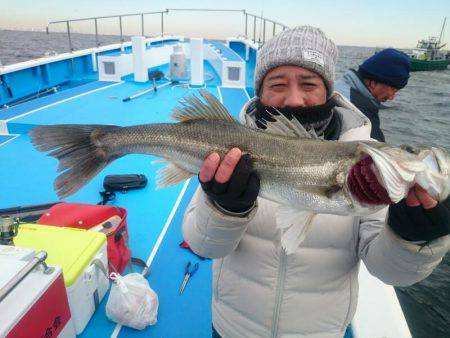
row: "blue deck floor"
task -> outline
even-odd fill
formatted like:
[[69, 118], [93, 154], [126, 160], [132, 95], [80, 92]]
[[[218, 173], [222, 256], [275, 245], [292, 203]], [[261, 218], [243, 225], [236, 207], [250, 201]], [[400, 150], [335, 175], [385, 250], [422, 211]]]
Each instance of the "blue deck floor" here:
[[24, 102], [20, 104], [15, 105], [5, 109], [0, 110], [0, 119], [4, 120], [8, 120], [13, 119], [22, 114], [26, 112], [29, 113], [36, 110], [54, 103], [67, 99], [71, 99], [75, 98], [79, 95], [99, 89], [113, 84], [112, 82], [98, 81], [92, 81], [85, 84], [66, 89], [66, 90], [57, 91], [51, 95], [47, 95]]
[[[157, 324], [142, 331], [119, 327], [104, 316], [107, 295], [80, 337], [108, 337], [112, 335], [122, 337], [211, 337], [211, 260], [201, 261], [194, 255], [178, 246], [182, 240], [181, 227], [183, 213], [198, 185], [196, 177], [188, 183], [155, 191], [155, 174], [160, 165], [150, 164], [156, 157], [141, 155], [128, 155], [116, 161], [107, 167], [80, 191], [66, 200], [71, 202], [97, 203], [104, 176], [109, 174], [142, 173], [148, 177], [149, 182], [146, 188], [118, 195], [112, 205], [124, 206], [128, 211], [128, 223], [133, 256], [147, 260], [153, 252], [154, 256], [150, 264], [151, 273], [148, 280], [159, 296], [160, 304]], [[33, 150], [26, 133], [31, 128], [38, 125], [68, 123], [130, 125], [171, 121], [169, 114], [179, 98], [197, 92], [184, 87], [170, 85], [159, 90], [126, 103], [122, 102], [122, 98], [146, 89], [151, 85], [126, 81], [116, 84], [94, 83], [72, 90], [59, 97], [50, 95], [33, 104], [23, 104], [13, 108], [7, 124], [9, 131], [18, 136], [0, 136], [0, 181], [2, 185], [0, 192], [0, 208], [57, 201], [57, 197], [53, 190], [53, 181], [56, 176], [57, 161]], [[249, 99], [244, 89], [226, 89], [210, 85], [206, 89], [221, 99], [233, 115], [238, 116], [241, 107]], [[200, 262], [199, 272], [191, 279], [182, 297], [177, 294], [184, 272], [184, 266], [188, 260]], [[159, 247], [155, 247], [167, 223], [169, 227]], [[164, 84], [164, 79], [157, 84]]]

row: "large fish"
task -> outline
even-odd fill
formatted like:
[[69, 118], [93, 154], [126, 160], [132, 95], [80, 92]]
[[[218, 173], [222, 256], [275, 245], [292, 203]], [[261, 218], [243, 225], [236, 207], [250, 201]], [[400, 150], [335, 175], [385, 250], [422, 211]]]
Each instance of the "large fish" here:
[[64, 198], [76, 192], [111, 162], [129, 153], [150, 154], [163, 158], [170, 164], [160, 172], [159, 187], [176, 184], [198, 173], [204, 159], [213, 151], [223, 155], [233, 147], [237, 147], [250, 156], [261, 181], [260, 196], [295, 209], [342, 215], [359, 215], [368, 214], [380, 209], [386, 205], [362, 202], [349, 186], [349, 173], [356, 163], [367, 156], [373, 159], [373, 169], [379, 182], [386, 190], [391, 202], [397, 202], [405, 197], [410, 187], [417, 183], [441, 201], [448, 196], [450, 188], [450, 156], [445, 150], [437, 148], [413, 148], [409, 146], [395, 147], [376, 142], [348, 142], [326, 141], [311, 137], [295, 119], [290, 121], [282, 115], [273, 116], [274, 122], [267, 122], [267, 130], [263, 131], [255, 127], [242, 125], [231, 116], [223, 105], [212, 95], [205, 91], [201, 91], [202, 100], [195, 95], [185, 98], [173, 112], [173, 116], [179, 123], [150, 124], [125, 127], [106, 125], [57, 125], [36, 127], [30, 131], [32, 144], [40, 151], [49, 152], [49, 156], [59, 159], [59, 175], [54, 184], [59, 197]]

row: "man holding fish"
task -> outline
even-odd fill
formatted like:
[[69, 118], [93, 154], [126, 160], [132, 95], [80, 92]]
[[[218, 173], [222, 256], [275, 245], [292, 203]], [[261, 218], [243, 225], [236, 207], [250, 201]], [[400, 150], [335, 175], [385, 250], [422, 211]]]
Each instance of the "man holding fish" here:
[[[205, 159], [199, 173], [200, 187], [186, 212], [183, 230], [185, 239], [197, 254], [213, 258], [213, 337], [342, 337], [355, 312], [357, 302], [359, 265], [361, 259], [373, 275], [388, 284], [402, 286], [413, 284], [427, 277], [440, 262], [450, 247], [449, 203], [447, 198], [441, 201], [416, 183], [408, 185], [406, 194], [400, 197], [380, 182], [389, 183], [388, 175], [383, 176], [378, 169], [382, 162], [373, 151], [353, 166], [347, 178], [349, 191], [365, 206], [390, 205], [368, 215], [333, 215], [284, 210], [276, 203], [258, 196], [262, 183], [250, 157], [236, 146], [222, 156], [215, 151]], [[334, 68], [337, 56], [337, 47], [317, 28], [302, 26], [281, 33], [269, 41], [259, 50], [255, 75], [255, 98], [246, 104], [241, 113], [241, 121], [272, 133], [283, 133], [269, 127], [282, 115], [291, 121], [297, 120], [313, 138], [344, 141], [370, 140], [370, 121], [342, 96], [333, 93]], [[405, 151], [414, 153], [419, 151], [410, 147]], [[446, 170], [441, 162], [441, 171]]]

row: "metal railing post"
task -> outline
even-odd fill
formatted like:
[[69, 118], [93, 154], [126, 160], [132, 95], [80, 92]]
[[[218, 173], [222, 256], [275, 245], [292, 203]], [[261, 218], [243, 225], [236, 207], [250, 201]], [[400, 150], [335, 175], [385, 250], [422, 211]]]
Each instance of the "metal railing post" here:
[[254, 27], [253, 42], [256, 42], [256, 16], [254, 16]]
[[95, 34], [96, 46], [99, 47], [100, 43], [99, 45], [98, 34], [98, 27], [97, 18], [94, 19], [95, 23]]
[[164, 36], [164, 12], [161, 12], [161, 36]]
[[69, 47], [71, 52], [73, 52], [73, 48], [71, 39], [70, 30], [70, 26], [69, 21], [66, 21], [67, 25], [67, 30], [69, 42]]
[[248, 15], [249, 14], [245, 13], [245, 37], [247, 40], [248, 36]]
[[265, 43], [266, 27], [266, 19], [264, 19], [263, 24], [263, 44]]
[[276, 29], [276, 25], [274, 21], [273, 24], [273, 35], [271, 36], [275, 36]]
[[142, 32], [142, 36], [146, 36], [144, 34], [144, 14], [141, 14], [141, 22]]
[[123, 36], [122, 23], [122, 16], [119, 16], [119, 20], [120, 32], [120, 36], [121, 42], [124, 42]]

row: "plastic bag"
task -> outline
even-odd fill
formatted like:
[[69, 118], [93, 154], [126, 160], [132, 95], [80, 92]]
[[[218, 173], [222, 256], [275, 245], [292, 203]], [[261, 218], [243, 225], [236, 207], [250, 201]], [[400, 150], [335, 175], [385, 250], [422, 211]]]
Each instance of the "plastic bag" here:
[[159, 303], [157, 294], [151, 289], [147, 280], [140, 273], [131, 273], [124, 276], [112, 272], [110, 276], [114, 282], [112, 286], [106, 306], [106, 314], [109, 319], [115, 322], [128, 327], [141, 330], [150, 325], [154, 325], [157, 321], [157, 315]]

